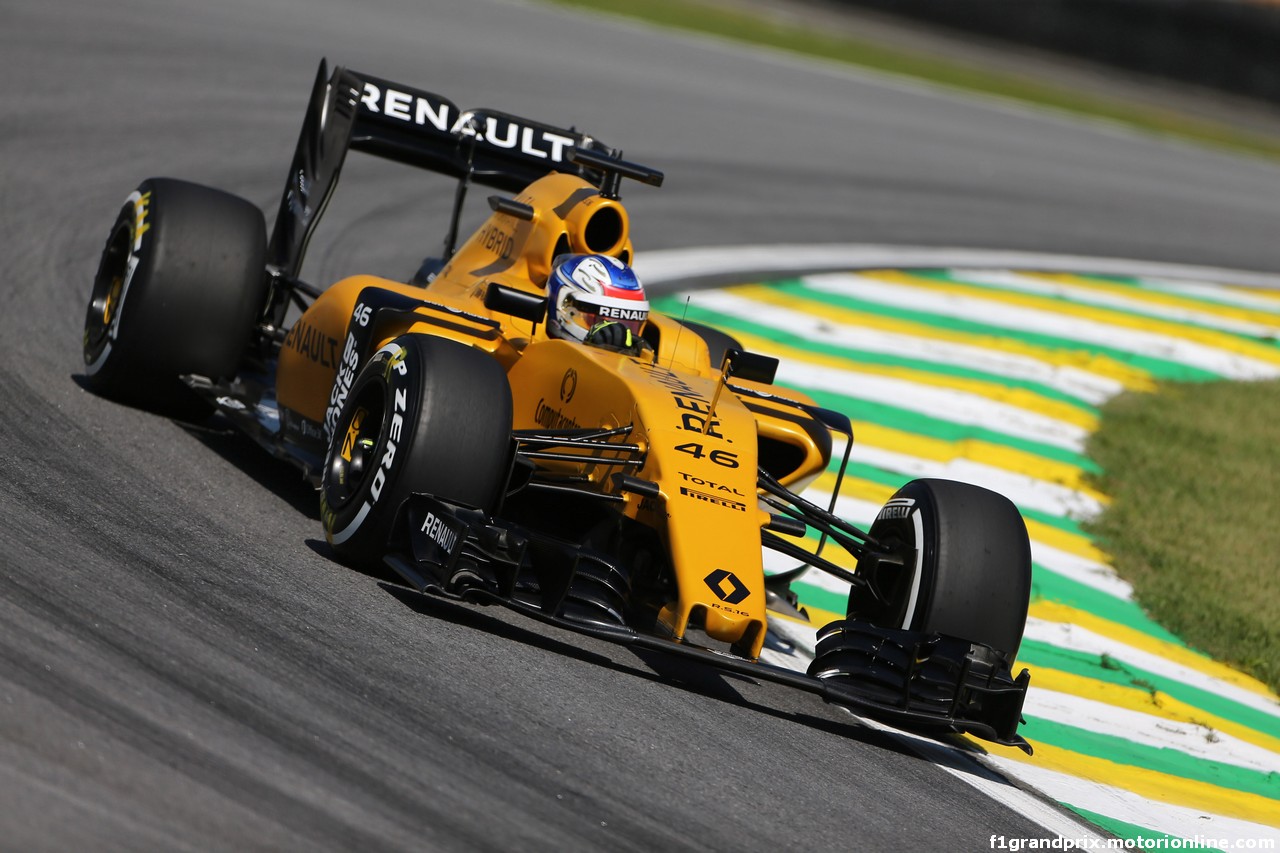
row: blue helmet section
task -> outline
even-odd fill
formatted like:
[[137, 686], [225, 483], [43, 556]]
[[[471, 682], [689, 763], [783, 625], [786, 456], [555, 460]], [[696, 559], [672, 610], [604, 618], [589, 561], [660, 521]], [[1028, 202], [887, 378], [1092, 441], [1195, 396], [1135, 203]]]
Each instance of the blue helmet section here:
[[562, 255], [555, 259], [548, 286], [548, 332], [553, 336], [583, 341], [594, 327], [602, 323], [621, 323], [638, 335], [648, 315], [649, 306], [643, 287], [629, 266], [610, 256], [585, 254], [581, 255]]

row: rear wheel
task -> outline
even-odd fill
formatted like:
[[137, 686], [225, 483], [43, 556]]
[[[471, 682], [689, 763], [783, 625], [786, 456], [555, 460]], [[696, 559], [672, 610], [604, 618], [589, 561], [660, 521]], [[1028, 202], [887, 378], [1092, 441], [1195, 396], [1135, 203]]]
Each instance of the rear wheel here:
[[859, 572], [871, 576], [889, 598], [888, 606], [878, 606], [856, 592], [850, 594], [849, 617], [860, 617], [879, 626], [945, 634], [993, 648], [1011, 664], [1019, 648], [1027, 616], [1031, 579], [1031, 556], [1026, 526], [1015, 505], [1002, 495], [974, 485], [946, 480], [927, 479], [908, 482], [887, 502], [870, 529], [871, 537], [894, 554], [905, 556], [906, 570], [899, 572], [869, 560], [859, 563]]
[[322, 477], [321, 512], [327, 539], [341, 558], [357, 566], [376, 567], [387, 549], [387, 540], [402, 502], [412, 493], [421, 492], [493, 513], [499, 506], [509, 471], [512, 421], [512, 400], [506, 374], [494, 360], [478, 350], [450, 340], [423, 335], [405, 335], [390, 342], [371, 357], [357, 377], [337, 418]]
[[86, 315], [83, 345], [87, 385], [95, 392], [151, 408], [167, 408], [186, 393], [177, 377], [186, 373], [221, 379], [235, 375], [266, 297], [264, 217], [259, 209], [248, 201], [219, 190], [174, 179], [152, 177], [129, 196], [113, 226], [101, 258]]

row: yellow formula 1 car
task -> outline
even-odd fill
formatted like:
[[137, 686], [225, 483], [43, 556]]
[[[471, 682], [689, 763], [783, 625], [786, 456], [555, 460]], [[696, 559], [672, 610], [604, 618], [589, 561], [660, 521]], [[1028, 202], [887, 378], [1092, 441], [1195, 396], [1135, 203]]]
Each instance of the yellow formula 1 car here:
[[[420, 591], [471, 601], [497, 602], [537, 618], [605, 639], [692, 656], [711, 665], [802, 688], [856, 711], [921, 731], [960, 731], [1027, 749], [1017, 730], [1029, 676], [1010, 673], [1026, 620], [1030, 586], [1030, 549], [1023, 520], [1009, 500], [976, 486], [934, 479], [905, 484], [864, 532], [796, 493], [832, 465], [833, 433], [845, 448], [836, 483], [842, 479], [852, 437], [849, 418], [771, 384], [777, 360], [745, 351], [722, 332], [663, 316], [614, 311], [630, 327], [607, 344], [551, 335], [550, 284], [557, 259], [587, 257], [623, 269], [633, 258], [628, 215], [618, 192], [623, 178], [660, 186], [662, 173], [628, 161], [585, 134], [493, 111], [463, 110], [437, 95], [322, 63], [271, 237], [256, 206], [217, 190], [173, 179], [149, 178], [128, 199], [107, 240], [87, 312], [84, 343], [86, 381], [96, 392], [167, 411], [181, 398], [221, 414], [318, 484], [325, 536], [347, 563], [389, 566]], [[303, 254], [349, 150], [363, 151], [458, 178], [452, 224], [442, 259], [428, 260], [408, 283], [359, 274], [320, 290], [299, 279]], [[789, 579], [814, 568], [851, 583], [848, 617], [820, 628], [816, 657], [805, 674], [761, 662], [771, 603], [785, 608]], [[467, 189], [478, 183], [516, 194], [488, 198], [493, 215], [459, 246], [458, 223]], [[762, 547], [794, 560], [796, 570], [766, 577]], [[852, 555], [850, 572], [828, 558], [835, 548]]]

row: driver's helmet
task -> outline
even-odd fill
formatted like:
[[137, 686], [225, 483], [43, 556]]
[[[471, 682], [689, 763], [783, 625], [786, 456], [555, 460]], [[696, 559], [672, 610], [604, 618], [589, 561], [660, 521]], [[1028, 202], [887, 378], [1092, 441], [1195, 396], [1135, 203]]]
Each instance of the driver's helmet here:
[[554, 260], [549, 282], [549, 307], [547, 329], [551, 336], [585, 342], [591, 332], [601, 326], [619, 324], [638, 337], [648, 315], [649, 305], [643, 287], [631, 269], [618, 259], [604, 255], [579, 255], [560, 255]]

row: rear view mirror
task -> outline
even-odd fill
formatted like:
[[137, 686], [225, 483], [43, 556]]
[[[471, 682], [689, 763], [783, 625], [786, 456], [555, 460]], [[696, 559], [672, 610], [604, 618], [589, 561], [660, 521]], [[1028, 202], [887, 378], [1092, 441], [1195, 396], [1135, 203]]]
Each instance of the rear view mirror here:
[[536, 323], [542, 322], [546, 313], [547, 302], [544, 297], [495, 283], [490, 283], [485, 292], [483, 305], [491, 310]]
[[721, 375], [767, 384], [773, 384], [779, 364], [779, 359], [764, 355], [731, 348], [726, 351], [721, 367]]

